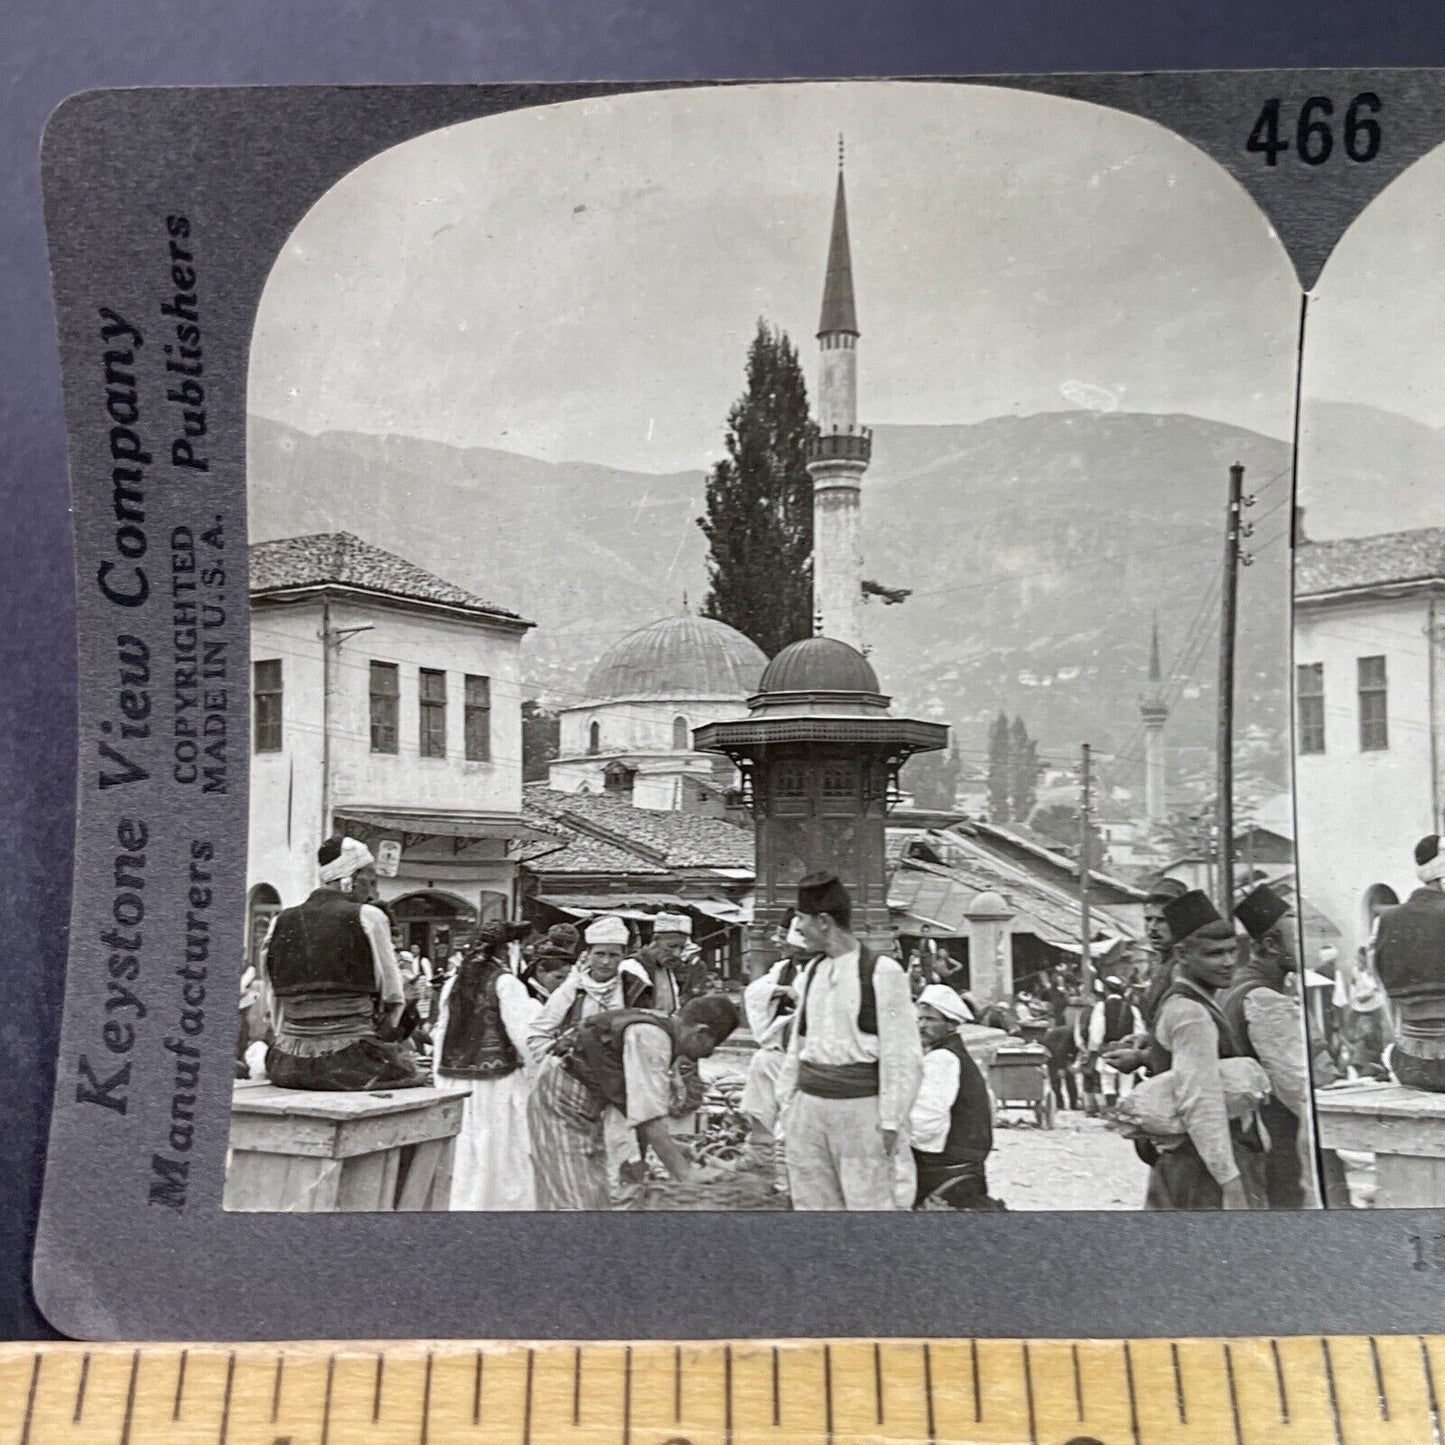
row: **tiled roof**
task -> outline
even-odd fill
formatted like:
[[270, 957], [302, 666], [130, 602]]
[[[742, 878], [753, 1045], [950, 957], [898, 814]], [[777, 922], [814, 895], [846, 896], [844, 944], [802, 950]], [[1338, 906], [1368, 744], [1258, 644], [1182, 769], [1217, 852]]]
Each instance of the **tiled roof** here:
[[1372, 536], [1300, 543], [1295, 552], [1295, 597], [1325, 595], [1333, 592], [1445, 577], [1445, 528], [1422, 528]]
[[406, 600], [435, 603], [481, 615], [521, 621], [519, 614], [490, 602], [346, 531], [280, 539], [252, 544], [248, 550], [251, 594], [291, 588], [336, 585]]
[[520, 855], [525, 862], [534, 857], [541, 872], [665, 873], [680, 868], [753, 868], [754, 862], [753, 831], [723, 819], [638, 808], [622, 799], [600, 794], [571, 794], [553, 790], [542, 784], [530, 784], [523, 791], [523, 818], [529, 823], [570, 843], [564, 853], [550, 853], [550, 843], [533, 844]]

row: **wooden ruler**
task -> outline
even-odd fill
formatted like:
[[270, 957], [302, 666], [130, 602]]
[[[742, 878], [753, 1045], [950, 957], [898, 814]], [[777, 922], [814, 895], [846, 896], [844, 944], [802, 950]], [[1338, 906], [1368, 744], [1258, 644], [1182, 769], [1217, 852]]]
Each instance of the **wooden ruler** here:
[[825, 1445], [978, 1442], [1000, 1445], [1154, 1445], [1221, 1441], [1221, 1445], [1373, 1445], [1373, 1441], [1441, 1445], [1439, 1381], [1445, 1384], [1445, 1336], [1073, 1341], [961, 1340], [599, 1344], [415, 1342], [260, 1345], [0, 1345], [0, 1445], [422, 1445]]

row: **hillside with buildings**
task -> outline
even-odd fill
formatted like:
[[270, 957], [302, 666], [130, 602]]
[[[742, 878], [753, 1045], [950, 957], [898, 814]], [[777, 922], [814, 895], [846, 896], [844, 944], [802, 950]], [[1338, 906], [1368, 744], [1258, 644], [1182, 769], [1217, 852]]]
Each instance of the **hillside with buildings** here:
[[[863, 504], [865, 575], [914, 592], [903, 606], [868, 605], [865, 621], [874, 661], [902, 707], [958, 725], [961, 746], [981, 750], [988, 718], [1000, 708], [1021, 714], [1046, 750], [1067, 750], [1085, 735], [1102, 750], [1132, 748], [1152, 619], [1157, 611], [1166, 671], [1198, 616], [1212, 620], [1227, 466], [1245, 463], [1247, 489], [1257, 490], [1255, 565], [1243, 572], [1238, 693], [1241, 723], [1278, 737], [1285, 725], [1288, 446], [1279, 440], [1197, 417], [1071, 411], [952, 426], [878, 426]], [[333, 432], [314, 436], [253, 415], [249, 427], [252, 540], [332, 530], [342, 525], [538, 622], [523, 648], [523, 685], [559, 706], [575, 700], [598, 654], [623, 634], [698, 601], [706, 590], [705, 541], [692, 520], [702, 511], [703, 473], [652, 475], [402, 437]], [[1170, 747], [1203, 757], [1211, 746], [1213, 645], [1205, 639], [1170, 722]]]

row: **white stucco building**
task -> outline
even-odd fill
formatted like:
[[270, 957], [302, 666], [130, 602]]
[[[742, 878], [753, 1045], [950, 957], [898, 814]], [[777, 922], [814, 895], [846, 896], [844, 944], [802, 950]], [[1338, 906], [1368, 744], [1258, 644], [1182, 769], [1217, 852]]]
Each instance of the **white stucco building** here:
[[302, 901], [316, 884], [316, 847], [333, 830], [359, 837], [380, 855], [384, 842], [401, 851], [395, 875], [382, 878], [382, 895], [407, 941], [437, 956], [455, 930], [486, 916], [510, 916], [516, 910], [516, 845], [533, 834], [521, 822], [521, 737], [519, 645], [531, 623], [346, 532], [261, 542], [249, 547], [252, 705], [248, 886], [248, 955], [275, 909]]
[[685, 613], [656, 621], [622, 638], [600, 658], [589, 674], [581, 701], [560, 711], [559, 757], [549, 767], [548, 787], [564, 793], [613, 793], [640, 807], [659, 811], [692, 811], [702, 806], [702, 796], [732, 787], [735, 772], [725, 758], [693, 749], [692, 732], [704, 724], [747, 716], [746, 698], [755, 692], [768, 658], [747, 636], [720, 621]]
[[1441, 828], [1442, 649], [1437, 613], [1445, 596], [1445, 528], [1298, 544], [1295, 567], [1295, 771], [1301, 889], [1338, 929], [1349, 955], [1368, 938], [1370, 923], [1377, 908], [1403, 899], [1414, 886], [1413, 846], [1419, 838]]

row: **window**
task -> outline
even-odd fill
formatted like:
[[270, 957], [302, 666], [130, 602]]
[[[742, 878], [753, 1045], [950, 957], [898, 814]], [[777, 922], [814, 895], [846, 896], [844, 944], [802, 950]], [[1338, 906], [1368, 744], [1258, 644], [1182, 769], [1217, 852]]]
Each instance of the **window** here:
[[1388, 746], [1386, 668], [1385, 656], [1371, 656], [1357, 659], [1360, 750], [1386, 750]]
[[370, 665], [370, 744], [372, 753], [396, 754], [398, 750], [399, 672], [397, 664], [373, 661]]
[[1297, 665], [1296, 669], [1298, 751], [1302, 754], [1322, 754], [1325, 750], [1325, 728], [1323, 667], [1321, 663]]
[[466, 675], [464, 686], [464, 730], [465, 758], [469, 761], [491, 761], [491, 736], [490, 727], [491, 709], [490, 678], [485, 676]]
[[587, 753], [595, 756], [600, 750], [600, 723], [594, 720], [589, 724]]
[[673, 720], [673, 733], [672, 746], [674, 750], [683, 751], [690, 750], [691, 744], [690, 729], [686, 717], [678, 716]]
[[255, 753], [280, 752], [282, 748], [282, 662], [278, 659], [253, 662], [254, 729], [253, 742]]
[[446, 671], [422, 668], [419, 672], [419, 752], [422, 757], [446, 758]]

